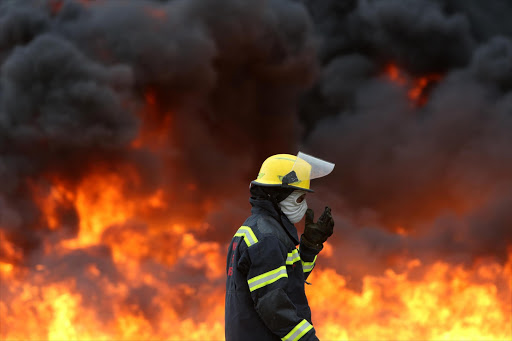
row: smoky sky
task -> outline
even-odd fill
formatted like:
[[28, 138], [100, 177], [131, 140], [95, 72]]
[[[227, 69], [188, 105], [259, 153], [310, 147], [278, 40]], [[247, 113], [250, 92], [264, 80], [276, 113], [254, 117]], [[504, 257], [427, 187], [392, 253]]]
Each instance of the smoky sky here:
[[[405, 256], [429, 262], [441, 259], [470, 266], [479, 256], [505, 261], [512, 235], [506, 227], [512, 218], [507, 209], [512, 193], [512, 92], [512, 25], [505, 14], [512, 10], [507, 2], [399, 0], [257, 1], [226, 0], [150, 1], [5, 1], [0, 4], [0, 176], [0, 227], [8, 240], [23, 251], [23, 260], [6, 259], [11, 262], [34, 263], [43, 241], [71, 238], [78, 233], [79, 217], [72, 203], [63, 203], [58, 212], [61, 223], [58, 233], [48, 227], [35, 196], [49, 192], [56, 178], [73, 189], [93, 171], [122, 173], [132, 169], [143, 179], [122, 189], [128, 199], [163, 189], [169, 209], [154, 213], [155, 219], [177, 221], [190, 219], [206, 223], [210, 227], [194, 232], [199, 240], [226, 243], [249, 213], [248, 186], [266, 157], [278, 153], [296, 154], [299, 149], [337, 164], [332, 175], [312, 182], [317, 192], [308, 198], [311, 207], [332, 206], [336, 221], [333, 256], [324, 263], [356, 278], [397, 264], [395, 260]], [[409, 86], [390, 81], [383, 71], [391, 62], [411, 79], [434, 74], [437, 78], [426, 90], [427, 102], [416, 106], [408, 97]], [[101, 241], [115, 240], [119, 229], [141, 233], [150, 227], [143, 221], [108, 228]], [[83, 250], [93, 264], [99, 262], [98, 250]], [[148, 288], [138, 288], [136, 296], [151, 297], [155, 294]], [[107, 249], [104, 272], [114, 273]], [[145, 136], [152, 144], [133, 147], [140, 136]], [[0, 259], [9, 256], [0, 248]], [[152, 140], [151, 130], [161, 133]], [[48, 263], [59, 263], [53, 256]]]
[[[297, 142], [296, 102], [299, 94], [311, 84], [316, 73], [316, 40], [309, 15], [303, 5], [287, 1], [178, 1], [166, 2], [144, 1], [7, 1], [0, 4], [0, 173], [3, 179], [0, 188], [1, 227], [8, 239], [27, 253], [37, 248], [42, 240], [51, 234], [35, 199], [34, 188], [47, 195], [55, 178], [73, 188], [93, 170], [121, 172], [129, 166], [143, 179], [139, 185], [129, 184], [124, 190], [131, 194], [149, 193], [159, 188], [165, 189], [166, 199], [173, 202], [169, 212], [159, 214], [177, 218], [184, 210], [201, 218], [201, 202], [212, 196], [223, 197], [237, 190], [263, 157], [281, 150], [293, 149]], [[152, 149], [148, 147], [133, 148], [132, 144], [142, 132], [160, 127], [169, 120], [173, 123], [162, 134], [164, 142]], [[77, 234], [79, 220], [72, 204], [58, 213], [63, 223], [61, 228], [70, 230], [63, 237], [69, 238]], [[146, 103], [149, 95], [153, 100], [152, 115], [147, 114]], [[191, 183], [201, 190], [190, 194], [186, 189]]]
[[[426, 263], [440, 259], [469, 267], [476, 260], [488, 257], [502, 262], [506, 261], [512, 239], [512, 235], [506, 227], [511, 216], [506, 209], [511, 198], [512, 142], [510, 132], [512, 127], [511, 56], [512, 39], [510, 21], [502, 14], [512, 9], [507, 2], [449, 1], [369, 1], [303, 1], [311, 14], [320, 40], [319, 57], [321, 72], [313, 87], [301, 98], [300, 117], [309, 127], [300, 144], [302, 148], [336, 163], [335, 171], [321, 182], [325, 199], [315, 197], [314, 204], [330, 200], [337, 209], [338, 232], [334, 237], [335, 255], [329, 264], [348, 276], [356, 278], [397, 264], [398, 259], [417, 258]], [[417, 106], [409, 99], [407, 86], [392, 81], [384, 75], [385, 66], [391, 63], [412, 78], [435, 74], [441, 77], [427, 89], [428, 99], [425, 105]], [[395, 233], [400, 229], [405, 231], [405, 236]]]

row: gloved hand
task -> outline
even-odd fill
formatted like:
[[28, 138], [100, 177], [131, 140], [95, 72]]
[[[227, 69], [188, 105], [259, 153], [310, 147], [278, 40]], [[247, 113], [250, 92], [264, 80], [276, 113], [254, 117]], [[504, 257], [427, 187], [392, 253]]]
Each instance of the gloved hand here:
[[305, 228], [303, 236], [307, 242], [317, 246], [321, 246], [333, 233], [334, 221], [331, 214], [331, 209], [326, 206], [324, 211], [316, 223], [313, 222], [314, 216], [314, 211], [311, 209], [307, 209], [305, 216]]

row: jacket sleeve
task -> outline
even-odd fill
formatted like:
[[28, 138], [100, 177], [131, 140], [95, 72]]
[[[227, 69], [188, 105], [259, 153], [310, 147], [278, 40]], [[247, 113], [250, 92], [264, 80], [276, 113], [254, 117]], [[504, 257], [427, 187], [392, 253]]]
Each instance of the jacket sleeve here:
[[309, 321], [298, 316], [296, 308], [284, 290], [288, 282], [288, 277], [286, 265], [287, 253], [285, 248], [276, 237], [267, 237], [248, 248], [238, 263], [239, 269], [247, 274], [248, 286], [257, 312], [267, 327], [284, 341], [313, 341], [318, 339], [315, 335], [315, 330]]
[[323, 244], [320, 248], [316, 248], [314, 245], [310, 245], [301, 235], [301, 239], [299, 247], [299, 252], [304, 273], [305, 280], [308, 278], [315, 265], [317, 256], [319, 252], [323, 249]]

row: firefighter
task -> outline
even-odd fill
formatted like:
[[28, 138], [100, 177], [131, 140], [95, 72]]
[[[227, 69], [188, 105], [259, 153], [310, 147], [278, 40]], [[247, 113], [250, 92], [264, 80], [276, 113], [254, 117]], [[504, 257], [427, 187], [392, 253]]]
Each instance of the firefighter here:
[[[306, 194], [310, 192], [310, 180], [329, 174], [335, 168], [333, 164], [300, 152], [297, 156], [286, 154], [273, 155], [264, 161], [256, 180], [251, 182], [250, 191], [251, 215], [236, 232], [228, 248], [225, 308], [225, 333], [226, 341], [263, 341], [270, 340], [303, 341], [318, 340], [311, 319], [311, 312], [305, 293], [305, 283], [314, 266], [318, 253], [322, 250], [324, 242], [332, 235], [334, 223], [330, 210], [327, 206], [319, 219], [315, 223], [313, 211], [307, 207]], [[306, 215], [304, 232], [299, 240], [295, 225]]]

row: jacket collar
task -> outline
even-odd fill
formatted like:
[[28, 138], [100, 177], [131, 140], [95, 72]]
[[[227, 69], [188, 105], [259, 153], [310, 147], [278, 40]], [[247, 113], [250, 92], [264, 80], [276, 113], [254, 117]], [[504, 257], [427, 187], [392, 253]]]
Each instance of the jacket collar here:
[[296, 227], [289, 220], [281, 211], [282, 210], [277, 211], [273, 204], [270, 200], [255, 198], [251, 197], [249, 200], [252, 206], [251, 213], [254, 214], [259, 214], [268, 215], [272, 217], [279, 222], [294, 243], [294, 245], [298, 245], [299, 243], [297, 231]]

